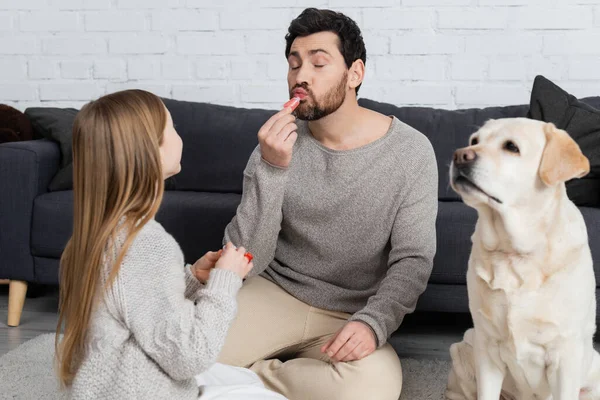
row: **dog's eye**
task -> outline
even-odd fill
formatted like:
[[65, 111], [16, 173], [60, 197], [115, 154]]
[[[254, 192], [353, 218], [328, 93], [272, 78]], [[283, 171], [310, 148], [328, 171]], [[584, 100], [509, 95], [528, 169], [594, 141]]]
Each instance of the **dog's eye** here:
[[478, 144], [479, 143], [478, 138], [475, 137], [471, 139], [471, 141], [470, 145], [473, 146]]
[[519, 148], [515, 145], [515, 143], [511, 141], [508, 141], [504, 143], [504, 149], [510, 152], [519, 154], [518, 153], [520, 152]]

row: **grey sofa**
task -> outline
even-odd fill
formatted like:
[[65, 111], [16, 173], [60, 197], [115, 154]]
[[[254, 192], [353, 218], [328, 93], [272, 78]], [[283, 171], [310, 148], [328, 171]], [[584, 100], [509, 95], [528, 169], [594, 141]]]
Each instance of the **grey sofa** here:
[[[209, 250], [219, 248], [225, 226], [234, 215], [242, 193], [242, 173], [251, 152], [257, 144], [256, 134], [259, 128], [276, 110], [254, 110], [199, 103], [165, 100], [184, 143], [181, 173], [167, 182], [167, 191], [157, 219], [179, 241], [188, 262], [192, 262]], [[58, 283], [59, 258], [71, 233], [73, 199], [71, 190], [48, 191], [49, 184], [60, 167], [61, 153], [57, 143], [44, 139], [0, 145], [0, 278], [17, 282]], [[529, 109], [527, 105], [451, 111], [416, 107], [399, 107], [362, 98], [360, 104], [388, 115], [393, 115], [427, 135], [435, 149], [439, 172], [439, 211], [437, 221], [437, 251], [433, 271], [427, 289], [418, 302], [417, 311], [468, 312], [468, 306], [465, 277], [476, 213], [461, 202], [459, 198], [449, 187], [447, 170], [454, 150], [467, 144], [467, 137], [490, 118], [524, 117]], [[594, 270], [600, 272], [600, 209], [581, 208], [587, 226], [594, 259]], [[596, 108], [600, 106], [600, 97], [583, 99]], [[13, 296], [15, 302], [19, 302], [20, 293]]]

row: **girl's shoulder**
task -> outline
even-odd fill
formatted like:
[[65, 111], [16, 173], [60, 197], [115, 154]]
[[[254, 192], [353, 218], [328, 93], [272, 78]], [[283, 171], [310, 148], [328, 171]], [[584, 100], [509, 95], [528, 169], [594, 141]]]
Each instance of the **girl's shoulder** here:
[[141, 262], [147, 261], [148, 258], [179, 263], [183, 265], [183, 254], [179, 245], [173, 236], [167, 232], [160, 223], [152, 219], [139, 231], [128, 250], [124, 261], [127, 262], [138, 260]]

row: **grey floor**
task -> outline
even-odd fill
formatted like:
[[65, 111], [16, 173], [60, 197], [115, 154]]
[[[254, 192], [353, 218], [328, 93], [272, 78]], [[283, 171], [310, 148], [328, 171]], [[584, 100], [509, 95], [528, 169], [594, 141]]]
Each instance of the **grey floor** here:
[[[431, 313], [410, 315], [406, 318], [399, 333], [391, 338], [391, 342], [399, 351], [401, 357], [445, 359], [449, 359], [448, 349], [452, 343], [461, 340], [463, 332], [471, 326], [471, 321], [469, 315], [432, 314]], [[33, 297], [29, 296], [26, 300], [19, 327], [8, 327], [6, 324], [8, 304], [8, 285], [0, 285], [0, 356], [17, 347], [21, 344], [41, 334], [55, 331], [57, 321], [58, 293], [56, 288], [41, 288], [34, 290]]]
[[0, 285], [0, 356], [17, 347], [24, 342], [44, 333], [53, 332], [56, 326], [57, 318], [58, 300], [57, 291], [51, 289], [43, 291], [37, 298], [26, 298], [20, 326], [15, 328], [7, 326], [8, 298], [8, 285]]

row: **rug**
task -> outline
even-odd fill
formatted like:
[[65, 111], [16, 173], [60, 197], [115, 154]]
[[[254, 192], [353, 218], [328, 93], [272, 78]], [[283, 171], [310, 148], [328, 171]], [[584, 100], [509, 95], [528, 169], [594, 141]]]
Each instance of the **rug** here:
[[[25, 400], [36, 399], [62, 399], [66, 397], [59, 395], [57, 381], [53, 369], [54, 341], [54, 334], [44, 334], [23, 344], [0, 358], [0, 399], [21, 399]], [[443, 400], [450, 365], [449, 361], [402, 359], [404, 382], [401, 400]]]

